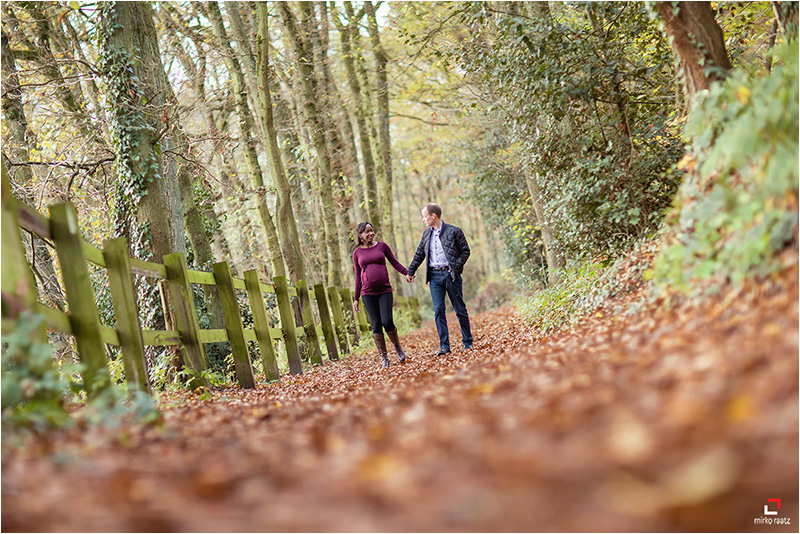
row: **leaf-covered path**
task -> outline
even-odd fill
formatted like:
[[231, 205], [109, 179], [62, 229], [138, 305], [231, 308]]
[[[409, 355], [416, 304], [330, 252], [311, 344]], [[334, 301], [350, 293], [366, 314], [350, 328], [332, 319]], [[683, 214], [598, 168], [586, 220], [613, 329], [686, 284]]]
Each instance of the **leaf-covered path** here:
[[[357, 355], [251, 391], [228, 389], [203, 400], [194, 395], [166, 400], [162, 426], [95, 429], [54, 434], [23, 452], [4, 450], [2, 465], [2, 531], [583, 531], [748, 530], [797, 531], [798, 513], [798, 289], [796, 267], [750, 294], [728, 293], [710, 301], [630, 318], [602, 310], [567, 333], [537, 340], [510, 306], [473, 316], [476, 350], [437, 358], [434, 327], [422, 328], [403, 338], [411, 361], [381, 370], [374, 355]], [[791, 526], [754, 526], [769, 498], [781, 498], [780, 517], [791, 518]], [[453, 317], [451, 337], [460, 339]]]

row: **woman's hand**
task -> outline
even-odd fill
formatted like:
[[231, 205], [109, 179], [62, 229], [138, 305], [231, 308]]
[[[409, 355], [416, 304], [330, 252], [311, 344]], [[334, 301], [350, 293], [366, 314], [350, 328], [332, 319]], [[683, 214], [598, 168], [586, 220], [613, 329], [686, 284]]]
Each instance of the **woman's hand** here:
[[360, 313], [359, 312], [359, 304], [358, 300], [354, 300], [353, 303], [353, 309], [356, 314]]

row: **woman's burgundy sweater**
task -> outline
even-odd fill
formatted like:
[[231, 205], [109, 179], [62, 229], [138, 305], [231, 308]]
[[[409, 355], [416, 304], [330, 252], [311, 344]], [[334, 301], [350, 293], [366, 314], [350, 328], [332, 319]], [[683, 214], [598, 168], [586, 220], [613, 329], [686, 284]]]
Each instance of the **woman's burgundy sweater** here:
[[385, 260], [387, 259], [397, 271], [403, 275], [408, 273], [407, 269], [396, 259], [390, 247], [385, 242], [376, 242], [374, 246], [367, 248], [357, 247], [353, 253], [353, 259], [355, 274], [355, 289], [354, 300], [358, 300], [362, 294], [367, 295], [376, 295], [392, 291]]

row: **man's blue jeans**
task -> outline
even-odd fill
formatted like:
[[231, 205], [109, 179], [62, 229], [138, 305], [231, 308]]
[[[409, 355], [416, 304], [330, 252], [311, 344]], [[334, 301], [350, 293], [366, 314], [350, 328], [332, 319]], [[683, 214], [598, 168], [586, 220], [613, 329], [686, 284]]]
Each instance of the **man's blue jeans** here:
[[434, 308], [434, 318], [440, 342], [440, 350], [450, 351], [449, 336], [445, 308], [445, 294], [448, 295], [455, 311], [460, 325], [463, 345], [469, 345], [473, 343], [467, 308], [463, 299], [462, 284], [462, 278], [459, 274], [455, 274], [455, 279], [452, 278], [450, 272], [433, 270], [430, 282], [430, 290]]

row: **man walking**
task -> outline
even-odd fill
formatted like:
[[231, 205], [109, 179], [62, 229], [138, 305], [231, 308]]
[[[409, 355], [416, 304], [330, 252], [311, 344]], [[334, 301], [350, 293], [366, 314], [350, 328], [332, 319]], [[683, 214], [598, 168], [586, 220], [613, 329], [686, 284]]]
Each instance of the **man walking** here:
[[440, 343], [438, 355], [450, 353], [449, 335], [445, 310], [445, 293], [449, 296], [460, 325], [464, 350], [473, 349], [473, 338], [471, 332], [467, 308], [463, 298], [461, 273], [470, 254], [470, 250], [463, 232], [460, 228], [443, 222], [441, 218], [442, 210], [438, 204], [429, 203], [421, 211], [422, 219], [426, 227], [408, 270], [407, 281], [414, 282], [416, 270], [427, 256], [426, 283], [430, 283], [430, 290], [434, 308], [435, 322]]

